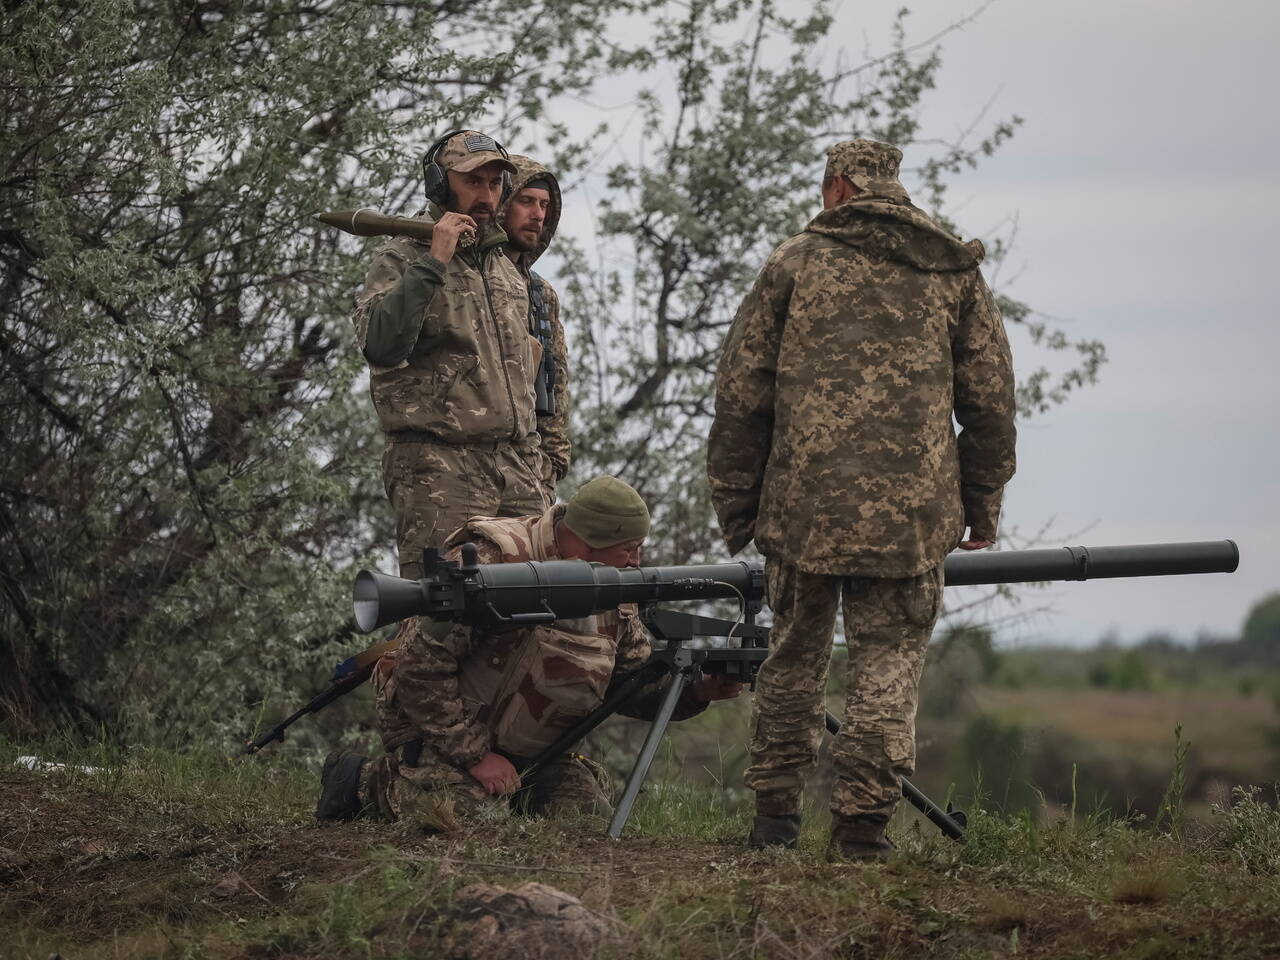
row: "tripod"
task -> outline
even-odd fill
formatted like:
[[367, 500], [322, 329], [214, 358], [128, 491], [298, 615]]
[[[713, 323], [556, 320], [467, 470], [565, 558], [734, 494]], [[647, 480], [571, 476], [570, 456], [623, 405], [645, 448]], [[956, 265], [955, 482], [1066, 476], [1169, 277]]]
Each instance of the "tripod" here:
[[[668, 675], [672, 678], [639, 752], [608, 829], [609, 836], [618, 840], [631, 813], [681, 695], [697, 672], [722, 675], [753, 686], [758, 667], [767, 655], [769, 629], [754, 623], [755, 611], [749, 608], [740, 622], [671, 611], [651, 604], [641, 608], [641, 618], [655, 639], [666, 642], [648, 660], [612, 689], [598, 708], [576, 723], [533, 759], [521, 773], [538, 769], [563, 754], [617, 711], [648, 684]], [[961, 811], [939, 808], [906, 778], [901, 779], [903, 796], [945, 834], [958, 842], [964, 838], [965, 815]], [[740, 637], [741, 647], [710, 648], [685, 646], [696, 637]], [[840, 723], [828, 710], [825, 715], [826, 729], [834, 735], [840, 730]]]

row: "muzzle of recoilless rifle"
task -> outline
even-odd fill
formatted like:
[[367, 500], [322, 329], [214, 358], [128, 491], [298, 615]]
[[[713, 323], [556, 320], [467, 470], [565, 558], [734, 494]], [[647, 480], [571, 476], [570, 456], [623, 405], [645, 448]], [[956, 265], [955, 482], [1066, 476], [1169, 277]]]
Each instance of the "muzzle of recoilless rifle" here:
[[[761, 560], [690, 566], [619, 568], [573, 560], [476, 565], [474, 545], [465, 544], [461, 563], [446, 562], [434, 551], [428, 551], [425, 576], [417, 581], [361, 570], [354, 584], [354, 609], [358, 627], [365, 633], [413, 616], [478, 625], [526, 626], [588, 616], [628, 603], [734, 598], [745, 604], [757, 604], [764, 598], [764, 574]], [[945, 560], [944, 580], [949, 586], [1234, 572], [1240, 555], [1233, 540], [1188, 543], [1061, 548], [952, 555]]]

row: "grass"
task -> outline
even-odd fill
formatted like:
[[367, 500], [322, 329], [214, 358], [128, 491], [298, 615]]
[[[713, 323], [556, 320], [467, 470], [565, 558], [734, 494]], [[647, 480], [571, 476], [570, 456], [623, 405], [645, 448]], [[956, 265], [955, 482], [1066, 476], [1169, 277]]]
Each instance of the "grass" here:
[[[169, 752], [0, 742], [0, 954], [25, 957], [283, 958], [448, 956], [466, 937], [453, 906], [460, 889], [480, 881], [513, 887], [533, 879], [562, 889], [611, 922], [624, 938], [602, 955], [647, 958], [800, 957], [1275, 957], [1280, 947], [1280, 816], [1259, 791], [1240, 790], [1207, 821], [1183, 820], [1178, 834], [1101, 811], [1046, 822], [972, 808], [968, 842], [956, 845], [912, 813], [895, 824], [896, 856], [884, 866], [831, 865], [824, 861], [825, 823], [820, 813], [807, 817], [799, 850], [750, 852], [743, 845], [748, 815], [721, 792], [681, 781], [653, 783], [643, 794], [622, 842], [609, 841], [600, 818], [537, 820], [516, 818], [446, 836], [425, 836], [390, 824], [317, 825], [310, 817], [317, 782], [312, 766], [265, 756], [246, 761], [206, 751]], [[38, 754], [100, 769], [35, 772], [11, 767], [18, 754]]]
[[[466, 938], [452, 905], [463, 886], [480, 881], [512, 887], [533, 879], [572, 893], [624, 935], [605, 955], [645, 957], [1156, 957], [1266, 957], [1280, 954], [1280, 820], [1273, 795], [1240, 789], [1204, 823], [1180, 815], [1176, 762], [1164, 826], [1098, 811], [1054, 819], [970, 810], [968, 842], [957, 846], [910, 812], [895, 823], [896, 858], [878, 868], [827, 864], [824, 815], [807, 816], [799, 850], [753, 852], [742, 846], [749, 815], [723, 791], [682, 781], [656, 781], [645, 790], [621, 842], [607, 840], [603, 819], [511, 819], [447, 836], [424, 836], [392, 823], [321, 827], [311, 819], [316, 769], [295, 759], [233, 758], [210, 751], [121, 750], [110, 745], [0, 744], [0, 956], [45, 957], [362, 957], [446, 956]], [[12, 767], [19, 753], [52, 756], [73, 765], [60, 771], [32, 772]]]

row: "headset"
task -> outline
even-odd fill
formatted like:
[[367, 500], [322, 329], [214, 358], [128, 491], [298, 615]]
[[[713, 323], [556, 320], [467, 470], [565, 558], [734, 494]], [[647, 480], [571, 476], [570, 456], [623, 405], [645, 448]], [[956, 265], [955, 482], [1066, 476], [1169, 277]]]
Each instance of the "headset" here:
[[[447, 172], [437, 159], [437, 155], [448, 140], [460, 133], [466, 132], [471, 128], [457, 128], [450, 130], [437, 139], [422, 157], [422, 163], [426, 198], [444, 209], [447, 205], [450, 195]], [[512, 193], [513, 187], [512, 175], [509, 170], [504, 170], [502, 191], [500, 203], [505, 203]], [[489, 136], [489, 139], [504, 158], [509, 159], [509, 154], [501, 144]]]

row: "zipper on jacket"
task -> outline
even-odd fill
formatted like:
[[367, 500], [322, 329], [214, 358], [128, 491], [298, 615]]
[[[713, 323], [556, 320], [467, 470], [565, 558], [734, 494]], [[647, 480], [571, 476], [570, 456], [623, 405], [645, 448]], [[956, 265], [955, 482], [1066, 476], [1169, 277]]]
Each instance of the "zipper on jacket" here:
[[477, 255], [480, 262], [480, 274], [485, 292], [486, 301], [493, 324], [499, 347], [501, 365], [508, 395], [512, 426], [511, 435], [513, 439], [519, 439], [517, 432], [518, 426], [514, 402], [514, 395], [510, 379], [510, 375], [506, 368], [506, 353], [503, 346], [502, 333], [493, 303], [491, 290], [484, 266], [483, 255]]

